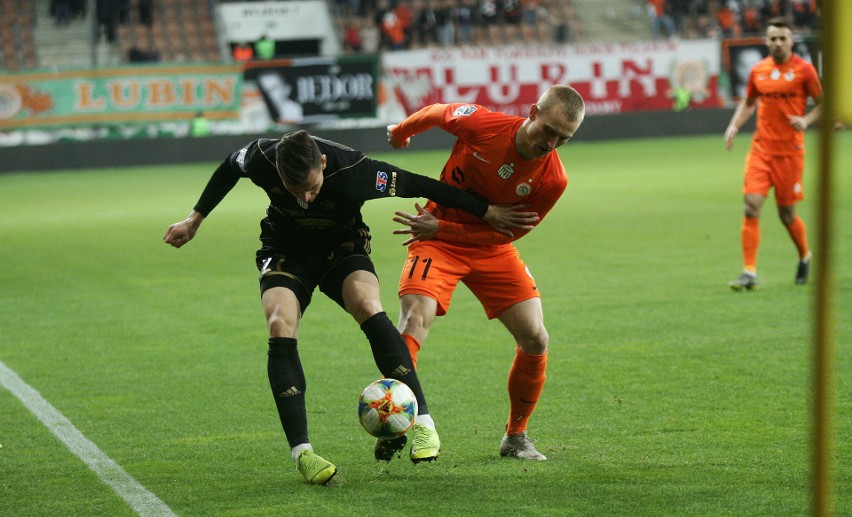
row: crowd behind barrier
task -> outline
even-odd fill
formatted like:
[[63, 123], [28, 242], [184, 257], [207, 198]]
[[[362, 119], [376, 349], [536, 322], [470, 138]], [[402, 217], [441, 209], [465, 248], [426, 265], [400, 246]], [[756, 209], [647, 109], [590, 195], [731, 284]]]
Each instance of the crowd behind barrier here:
[[[334, 16], [343, 52], [350, 54], [434, 47], [562, 44], [605, 40], [606, 35], [587, 32], [584, 16], [588, 15], [581, 0], [326, 0]], [[37, 28], [41, 24], [91, 37], [90, 22], [86, 20], [90, 5], [94, 5], [99, 40], [116, 48], [120, 63], [147, 61], [217, 61], [258, 59], [257, 49], [249, 55], [243, 47], [232, 54], [222, 52], [214, 21], [215, 5], [226, 0], [91, 0], [3, 0], [0, 15], [0, 67], [10, 71], [34, 69], [44, 65], [39, 55], [49, 50], [39, 42]], [[796, 32], [805, 35], [816, 31], [819, 23], [819, 0], [633, 0], [631, 17], [647, 19], [647, 39], [681, 38], [686, 39], [762, 36], [765, 20], [775, 16], [785, 16], [794, 24]], [[43, 11], [35, 6], [46, 2], [49, 7]], [[49, 20], [40, 20], [40, 12], [49, 16]]]
[[[583, 23], [584, 13], [573, 0], [335, 0], [343, 48], [348, 52], [365, 52], [388, 51], [434, 46], [450, 47], [459, 45], [488, 46], [511, 44], [540, 44], [595, 41], [602, 35], [587, 33]], [[798, 32], [807, 34], [817, 29], [819, 12], [817, 0], [635, 0], [631, 16], [648, 18], [649, 36], [654, 39], [673, 38], [722, 38], [763, 34], [765, 21], [774, 16], [784, 16], [791, 20]]]

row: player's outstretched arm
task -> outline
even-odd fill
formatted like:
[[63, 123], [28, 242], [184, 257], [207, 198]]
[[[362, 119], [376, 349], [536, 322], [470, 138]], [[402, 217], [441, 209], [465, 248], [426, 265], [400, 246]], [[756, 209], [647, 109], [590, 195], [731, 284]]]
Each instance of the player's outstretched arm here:
[[433, 104], [423, 108], [409, 116], [398, 124], [392, 124], [387, 126], [387, 132], [388, 142], [393, 148], [398, 149], [407, 147], [410, 143], [410, 137], [425, 131], [440, 124], [442, 120], [444, 112], [448, 107], [448, 104]]
[[178, 249], [188, 242], [193, 239], [204, 217], [200, 212], [194, 210], [185, 220], [177, 222], [169, 226], [163, 238], [164, 242]]
[[433, 239], [437, 236], [439, 224], [439, 220], [432, 214], [415, 202], [416, 215], [401, 211], [395, 211], [394, 221], [404, 226], [404, 228], [394, 229], [392, 234], [401, 235], [411, 235], [408, 239], [402, 243], [405, 247], [416, 241]]
[[[405, 227], [393, 230], [394, 234], [411, 236], [402, 244], [407, 246], [419, 240], [428, 240], [438, 238], [442, 223], [447, 231], [443, 233], [441, 239], [453, 242], [472, 244], [501, 244], [511, 242], [515, 236], [511, 231], [505, 228], [498, 230], [482, 223], [477, 225], [451, 223], [437, 219], [434, 215], [415, 203], [416, 214], [410, 214], [406, 212], [396, 211], [393, 220]], [[509, 213], [515, 211], [520, 205], [502, 206], [497, 212]], [[515, 228], [524, 228], [520, 233], [527, 233], [526, 226], [515, 225]], [[538, 217], [535, 213], [523, 212], [525, 214], [532, 214], [537, 221]]]
[[[541, 220], [536, 212], [524, 211], [530, 206], [521, 204], [507, 205], [509, 204], [491, 204], [482, 219], [493, 227], [497, 232], [507, 234], [503, 231], [515, 228], [528, 231], [534, 229], [534, 224]], [[511, 232], [506, 235], [511, 236]]]

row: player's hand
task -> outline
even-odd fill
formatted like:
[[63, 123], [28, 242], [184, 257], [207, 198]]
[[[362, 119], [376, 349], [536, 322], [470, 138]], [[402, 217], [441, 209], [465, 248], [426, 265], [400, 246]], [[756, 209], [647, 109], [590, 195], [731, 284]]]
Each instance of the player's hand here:
[[738, 129], [733, 125], [729, 125], [726, 130], [724, 138], [725, 140], [726, 149], [730, 151], [734, 146], [734, 139], [738, 133]]
[[396, 149], [405, 148], [409, 146], [410, 142], [410, 138], [407, 138], [403, 141], [398, 141], [393, 134], [393, 130], [398, 126], [396, 124], [392, 124], [387, 126], [387, 138], [389, 145]]
[[415, 202], [416, 215], [400, 211], [395, 211], [394, 221], [406, 227], [405, 228], [395, 229], [393, 233], [399, 235], [411, 235], [402, 245], [407, 246], [419, 240], [425, 240], [434, 239], [437, 235], [438, 231], [439, 221], [435, 216]]
[[187, 219], [170, 225], [163, 238], [164, 242], [171, 245], [176, 248], [179, 248], [194, 238], [203, 217], [197, 212], [193, 212]]
[[787, 115], [787, 117], [791, 126], [798, 131], [805, 131], [809, 125], [806, 119], [802, 116], [791, 115]]
[[541, 220], [536, 212], [523, 211], [530, 205], [518, 204], [511, 205], [503, 204], [491, 204], [482, 219], [493, 227], [498, 232], [505, 235], [510, 238], [514, 236], [510, 230], [512, 228], [516, 228], [528, 231], [534, 229], [534, 224]]

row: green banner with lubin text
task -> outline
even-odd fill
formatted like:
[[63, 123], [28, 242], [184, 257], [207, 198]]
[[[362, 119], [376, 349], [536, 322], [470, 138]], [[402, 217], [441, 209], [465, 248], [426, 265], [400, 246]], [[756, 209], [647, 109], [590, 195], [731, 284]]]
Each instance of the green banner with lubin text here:
[[171, 121], [190, 119], [200, 111], [209, 119], [239, 119], [243, 73], [241, 65], [192, 63], [179, 65], [122, 67], [88, 70], [39, 71], [0, 75], [0, 130], [46, 127]]

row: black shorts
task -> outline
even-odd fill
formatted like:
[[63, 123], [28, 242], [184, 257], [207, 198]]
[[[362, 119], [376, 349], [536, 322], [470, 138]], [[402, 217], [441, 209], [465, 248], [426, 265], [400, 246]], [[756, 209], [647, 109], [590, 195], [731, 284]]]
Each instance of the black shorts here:
[[310, 303], [313, 291], [318, 286], [322, 292], [345, 310], [345, 305], [342, 294], [343, 281], [351, 272], [364, 270], [376, 275], [374, 265], [369, 256], [370, 249], [369, 238], [360, 238], [342, 243], [336, 247], [307, 252], [290, 252], [265, 246], [256, 252], [256, 265], [260, 274], [259, 282], [261, 294], [271, 287], [283, 287], [291, 290], [297, 297], [303, 315]]

